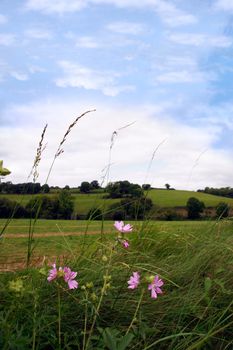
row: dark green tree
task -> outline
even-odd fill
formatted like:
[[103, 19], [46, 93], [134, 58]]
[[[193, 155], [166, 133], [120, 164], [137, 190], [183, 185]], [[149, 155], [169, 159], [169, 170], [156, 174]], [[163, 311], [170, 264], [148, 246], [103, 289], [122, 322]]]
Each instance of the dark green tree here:
[[204, 202], [201, 201], [194, 197], [190, 197], [187, 202], [186, 206], [188, 211], [188, 218], [191, 219], [196, 219], [200, 218], [200, 215], [203, 211], [205, 207], [205, 206]]
[[91, 186], [89, 182], [85, 181], [81, 183], [80, 190], [81, 193], [89, 193], [91, 189]]
[[58, 212], [58, 218], [61, 219], [71, 219], [72, 214], [74, 210], [74, 204], [72, 196], [69, 190], [66, 190], [64, 189], [59, 193], [58, 198], [59, 205]]
[[100, 186], [97, 180], [94, 180], [90, 183], [91, 189], [99, 189], [100, 187]]
[[227, 203], [223, 202], [221, 202], [217, 205], [216, 210], [216, 216], [219, 218], [225, 218], [229, 216], [229, 209], [230, 209]]

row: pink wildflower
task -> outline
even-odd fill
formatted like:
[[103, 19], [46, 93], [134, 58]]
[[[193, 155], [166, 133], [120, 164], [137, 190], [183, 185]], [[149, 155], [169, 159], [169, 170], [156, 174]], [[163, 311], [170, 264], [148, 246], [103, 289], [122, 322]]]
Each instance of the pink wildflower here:
[[124, 233], [131, 232], [133, 228], [130, 224], [126, 224], [125, 226], [123, 221], [115, 221], [114, 226], [118, 231]]
[[162, 294], [162, 290], [160, 289], [161, 285], [162, 287], [164, 283], [161, 279], [160, 280], [158, 275], [156, 275], [152, 283], [148, 285], [148, 290], [151, 290], [151, 298], [157, 299], [155, 298], [157, 298], [157, 294]]
[[126, 250], [129, 246], [129, 242], [127, 240], [123, 240], [122, 244], [125, 249], [126, 247]]
[[56, 267], [56, 264], [53, 264], [52, 267], [53, 267], [49, 272], [49, 276], [47, 278], [48, 282], [50, 282], [55, 279], [57, 278], [58, 271]]
[[67, 281], [69, 289], [74, 289], [78, 288], [78, 282], [75, 280], [74, 280], [77, 275], [77, 272], [71, 271], [72, 270], [68, 267], [64, 267], [63, 272], [64, 270], [64, 279], [66, 283]]
[[138, 272], [133, 272], [133, 274], [130, 278], [128, 282], [127, 282], [129, 286], [127, 287], [130, 289], [136, 289], [138, 287], [140, 280], [140, 276]]

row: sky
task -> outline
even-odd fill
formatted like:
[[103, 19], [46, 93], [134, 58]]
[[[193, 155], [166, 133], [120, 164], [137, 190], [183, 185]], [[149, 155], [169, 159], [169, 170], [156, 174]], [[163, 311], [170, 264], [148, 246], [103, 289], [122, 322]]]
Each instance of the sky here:
[[105, 186], [108, 181], [127, 180], [138, 184], [149, 183], [154, 187], [164, 187], [166, 183], [177, 189], [195, 190], [206, 187], [233, 187], [233, 136], [233, 0], [19, 0], [0, 0], [0, 158], [12, 172], [5, 180], [18, 183], [27, 181], [44, 126], [48, 124], [44, 140], [44, 148], [38, 170], [39, 174], [37, 181], [44, 184], [56, 150], [70, 124], [83, 112], [96, 109], [79, 120], [71, 130], [63, 146], [64, 151], [56, 160], [48, 181], [49, 185], [68, 186], [79, 186], [82, 181], [97, 180]]

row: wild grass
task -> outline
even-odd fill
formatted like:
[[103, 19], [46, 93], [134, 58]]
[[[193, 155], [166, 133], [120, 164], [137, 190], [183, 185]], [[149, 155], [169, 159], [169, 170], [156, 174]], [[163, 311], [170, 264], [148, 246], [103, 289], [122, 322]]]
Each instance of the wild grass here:
[[[79, 289], [73, 291], [61, 290], [61, 349], [83, 349], [84, 326], [86, 330], [85, 345], [95, 316], [96, 320], [86, 349], [114, 349], [114, 338], [117, 345], [126, 333], [131, 335], [127, 349], [231, 349], [233, 345], [232, 337], [233, 315], [232, 295], [233, 285], [232, 269], [233, 263], [232, 233], [233, 223], [229, 221], [222, 221], [218, 223], [209, 222], [185, 223], [158, 223], [154, 225], [149, 223], [141, 230], [142, 223], [136, 223], [134, 232], [129, 234], [131, 245], [130, 249], [126, 250], [119, 246], [110, 254], [112, 244], [114, 240], [114, 233], [104, 236], [104, 241], [99, 237], [86, 235], [85, 253], [80, 256], [80, 244], [82, 237], [72, 237], [67, 240], [72, 252], [72, 256], [63, 237], [52, 239], [40, 238], [38, 248], [44, 255], [58, 255], [67, 252], [66, 261], [78, 274]], [[47, 283], [47, 270], [35, 268], [13, 273], [1, 274], [0, 283], [0, 317], [1, 347], [5, 349], [17, 348], [30, 349], [54, 349], [59, 348], [57, 322], [57, 308], [56, 285]], [[157, 274], [165, 281], [163, 292], [156, 301], [151, 299], [145, 282], [137, 290], [127, 290], [127, 281], [133, 271], [139, 271], [143, 277]], [[109, 277], [110, 287], [104, 292], [99, 310], [95, 313], [102, 292], [104, 275]], [[17, 245], [25, 239], [21, 238]]]
[[[134, 231], [123, 235], [113, 230], [113, 222], [72, 221], [38, 220], [38, 211], [32, 221], [29, 230], [25, 220], [9, 220], [6, 225], [2, 220], [0, 223], [4, 229], [0, 242], [1, 252], [0, 265], [5, 265], [6, 269], [0, 273], [0, 348], [5, 350], [16, 349], [42, 349], [119, 350], [129, 349], [144, 350], [150, 349], [179, 350], [206, 349], [228, 350], [233, 348], [232, 332], [233, 322], [233, 241], [232, 237], [233, 221], [224, 220], [201, 222], [153, 222], [149, 220], [131, 222]], [[68, 266], [77, 273], [78, 289], [69, 289], [62, 276], [62, 271], [51, 283], [47, 280], [51, 264], [56, 262], [57, 266]], [[186, 194], [179, 191], [150, 191], [149, 195], [156, 193], [154, 201], [160, 200], [168, 203], [168, 194], [173, 196], [173, 205], [183, 205]], [[77, 118], [70, 124], [59, 145], [48, 173], [49, 178], [55, 160], [63, 153], [63, 145], [72, 128], [88, 111]], [[152, 299], [148, 286], [156, 274], [165, 282], [157, 299]], [[128, 288], [127, 282], [134, 271], [141, 275], [139, 286], [132, 290]], [[37, 177], [42, 148], [40, 146], [35, 162], [34, 177]], [[117, 131], [111, 139], [109, 158], [109, 162], [105, 176], [108, 180], [112, 148]], [[14, 256], [24, 260], [25, 265], [11, 267]], [[129, 240], [131, 246], [127, 249], [122, 246], [122, 238]], [[103, 200], [103, 208], [107, 209], [107, 200]], [[101, 199], [96, 197], [94, 201], [95, 205]], [[38, 256], [41, 261], [34, 261]]]

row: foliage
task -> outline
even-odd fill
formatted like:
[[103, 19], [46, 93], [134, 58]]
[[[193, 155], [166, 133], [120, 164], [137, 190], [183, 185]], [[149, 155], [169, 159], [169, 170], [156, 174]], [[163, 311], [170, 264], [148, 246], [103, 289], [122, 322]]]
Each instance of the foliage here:
[[81, 193], [89, 193], [91, 190], [91, 186], [89, 182], [85, 181], [81, 183], [80, 190]]
[[94, 208], [94, 207], [90, 209], [87, 214], [86, 219], [89, 220], [102, 220], [103, 216], [103, 214], [101, 210], [101, 209], [98, 208]]
[[167, 190], [169, 190], [171, 186], [169, 185], [171, 184], [166, 183], [165, 186]]
[[58, 196], [58, 209], [57, 218], [60, 219], [71, 219], [72, 214], [74, 210], [74, 203], [70, 191], [66, 189], [65, 189], [61, 191]]
[[149, 184], [143, 184], [142, 187], [143, 190], [146, 191], [150, 190], [151, 189], [151, 185]]
[[201, 201], [194, 197], [190, 197], [187, 202], [188, 218], [191, 219], [196, 219], [200, 218], [200, 215], [203, 211], [205, 207], [205, 204]]
[[210, 194], [218, 196], [233, 198], [233, 188], [229, 187], [215, 188], [209, 187], [205, 187], [205, 189], [203, 190], [199, 189], [198, 192], [201, 192]]
[[5, 183], [1, 183], [0, 186], [0, 192], [4, 193], [13, 194], [37, 194], [43, 192], [42, 187], [46, 185], [44, 185], [41, 187], [40, 183], [35, 183], [31, 182], [19, 184], [12, 184], [11, 182], [7, 182]]
[[14, 212], [14, 217], [17, 218], [23, 218], [28, 217], [28, 213], [26, 209], [17, 202], [15, 201], [10, 200], [6, 198], [0, 198], [0, 218], [6, 218], [11, 217], [11, 216]]
[[150, 212], [153, 207], [153, 203], [151, 199], [143, 196], [140, 198], [133, 199], [131, 198], [126, 198], [121, 200], [120, 203], [116, 203], [111, 205], [109, 211], [109, 217], [113, 219], [113, 220], [134, 219], [138, 219], [140, 220], [144, 218], [149, 215]]
[[225, 218], [229, 216], [229, 209], [230, 209], [227, 203], [223, 202], [221, 202], [217, 205], [216, 210], [216, 216], [220, 218]]
[[143, 195], [143, 191], [139, 184], [133, 184], [126, 180], [124, 181], [119, 181], [111, 183], [108, 184], [106, 188], [106, 192], [108, 192], [109, 196], [109, 198], [138, 198], [142, 196]]
[[91, 189], [100, 189], [100, 186], [97, 180], [94, 180], [90, 183]]

